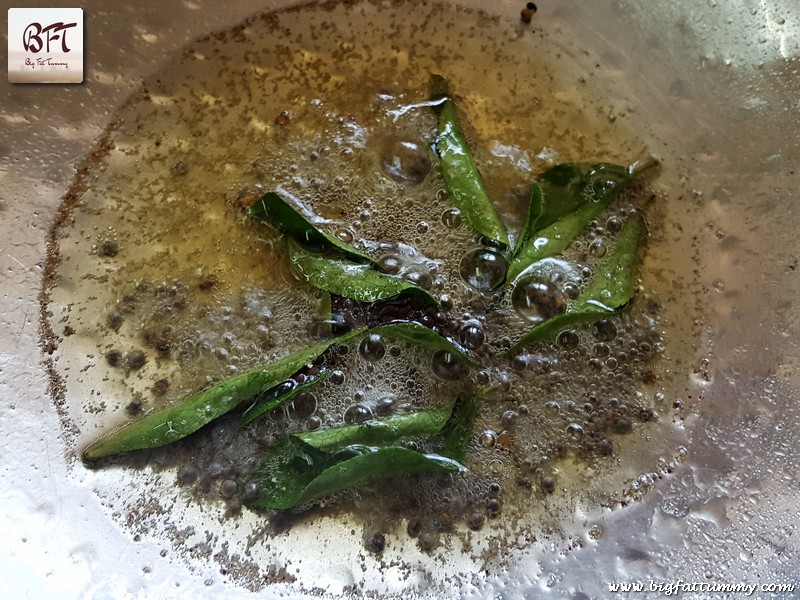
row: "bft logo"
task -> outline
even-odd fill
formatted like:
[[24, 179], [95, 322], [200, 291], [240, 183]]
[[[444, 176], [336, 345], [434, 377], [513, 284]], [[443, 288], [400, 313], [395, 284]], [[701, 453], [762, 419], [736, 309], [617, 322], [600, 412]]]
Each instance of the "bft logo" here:
[[8, 10], [8, 80], [13, 83], [81, 83], [83, 79], [83, 10], [79, 8], [39, 8], [31, 9], [13, 8]]
[[[61, 40], [61, 49], [63, 53], [68, 53], [71, 51], [67, 44], [67, 36], [66, 34], [68, 29], [78, 27], [76, 22], [66, 24], [61, 22], [50, 24], [44, 28], [39, 22], [35, 22], [28, 25], [23, 34], [23, 46], [26, 51], [34, 53], [38, 53], [46, 46], [46, 52], [50, 52], [50, 44], [54, 41]], [[45, 36], [43, 41], [42, 37], [43, 33]]]

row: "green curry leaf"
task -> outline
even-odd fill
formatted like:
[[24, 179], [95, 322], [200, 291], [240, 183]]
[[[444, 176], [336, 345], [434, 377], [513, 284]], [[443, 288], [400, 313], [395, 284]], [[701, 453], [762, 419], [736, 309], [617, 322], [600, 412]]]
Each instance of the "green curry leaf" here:
[[226, 379], [210, 388], [189, 396], [180, 402], [152, 412], [105, 435], [86, 448], [83, 455], [88, 460], [143, 449], [155, 448], [178, 440], [196, 431], [205, 425], [232, 410], [242, 403], [286, 380], [303, 368], [314, 361], [333, 345], [343, 343], [362, 333], [363, 330], [356, 330], [343, 336], [321, 342], [295, 352], [268, 366], [260, 367]]
[[379, 325], [372, 328], [372, 332], [381, 334], [387, 337], [394, 337], [404, 339], [433, 351], [446, 351], [456, 356], [460, 360], [471, 368], [480, 368], [479, 364], [472, 359], [463, 348], [446, 338], [441, 336], [431, 329], [415, 322], [395, 322]]
[[443, 430], [444, 445], [440, 452], [443, 455], [463, 463], [465, 459], [467, 447], [473, 432], [475, 422], [482, 397], [482, 395], [471, 395], [458, 398], [452, 412], [451, 416]]
[[593, 219], [597, 217], [631, 180], [631, 176], [627, 168], [609, 164], [566, 163], [556, 166], [538, 176], [532, 185], [531, 200], [527, 217], [516, 243], [507, 275], [507, 281], [514, 281], [520, 274], [537, 261], [563, 252]]
[[[247, 425], [260, 416], [281, 406], [292, 400], [300, 394], [307, 391], [316, 386], [326, 379], [330, 375], [330, 370], [322, 370], [313, 378], [300, 384], [295, 384], [293, 380], [289, 379], [266, 391], [259, 394], [251, 405], [242, 414], [240, 421], [240, 425]], [[289, 382], [293, 383], [286, 385]]]
[[290, 259], [292, 271], [296, 276], [312, 286], [330, 293], [364, 302], [375, 302], [405, 293], [420, 296], [433, 305], [437, 304], [436, 299], [424, 289], [401, 279], [378, 271], [366, 264], [358, 264], [345, 259], [333, 258], [309, 252], [293, 241], [290, 245]]
[[438, 434], [444, 427], [453, 413], [453, 406], [450, 405], [383, 419], [373, 419], [361, 424], [296, 434], [294, 436], [318, 450], [329, 452], [355, 444], [374, 446], [383, 446], [414, 441], [424, 441]]
[[456, 107], [452, 100], [445, 96], [441, 98], [441, 93], [446, 86], [440, 76], [437, 80], [442, 87], [436, 94], [442, 100], [433, 106], [438, 115], [438, 131], [433, 146], [440, 159], [440, 167], [446, 188], [470, 228], [503, 247], [509, 247], [509, 239], [504, 227], [493, 206], [458, 120]]
[[290, 509], [309, 501], [352, 487], [373, 479], [407, 473], [450, 473], [461, 472], [466, 469], [453, 459], [434, 454], [425, 454], [398, 447], [349, 446], [333, 455], [327, 455], [291, 438], [278, 453], [270, 459], [258, 470], [254, 479], [261, 491], [259, 498], [254, 502], [255, 506], [273, 509]]
[[627, 221], [619, 235], [616, 242], [599, 267], [600, 272], [594, 277], [567, 312], [556, 316], [539, 324], [519, 339], [506, 353], [509, 353], [538, 341], [549, 338], [569, 326], [584, 322], [600, 319], [613, 313], [628, 303], [633, 296], [636, 288], [636, 269], [639, 249], [646, 236], [646, 225], [641, 214], [636, 213]]
[[312, 221], [321, 220], [308, 210], [302, 208], [302, 203], [294, 197], [292, 204], [275, 192], [269, 192], [256, 201], [249, 209], [249, 214], [266, 221], [283, 233], [289, 236], [304, 247], [313, 249], [318, 252], [336, 252], [350, 260], [360, 263], [368, 264], [375, 268], [379, 268], [377, 264], [367, 255], [344, 243], [336, 237], [321, 230]]

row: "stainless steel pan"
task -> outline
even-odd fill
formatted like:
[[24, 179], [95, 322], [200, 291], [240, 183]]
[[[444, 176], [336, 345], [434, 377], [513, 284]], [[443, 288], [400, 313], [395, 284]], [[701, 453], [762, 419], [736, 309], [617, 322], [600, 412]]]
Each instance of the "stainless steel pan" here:
[[[81, 4], [86, 14], [86, 82], [81, 86], [2, 85], [0, 114], [0, 204], [2, 296], [0, 342], [0, 430], [2, 434], [0, 593], [3, 597], [150, 598], [181, 595], [250, 597], [255, 587], [263, 597], [317, 593], [335, 596], [352, 589], [384, 595], [456, 595], [466, 597], [611, 598], [610, 583], [641, 583], [652, 598], [666, 596], [668, 583], [745, 584], [760, 586], [795, 584], [795, 590], [776, 597], [800, 595], [800, 535], [798, 525], [800, 410], [798, 249], [800, 158], [800, 11], [793, 0], [718, 2], [541, 2], [533, 24], [560, 48], [565, 65], [606, 93], [610, 118], [626, 118], [663, 162], [662, 184], [668, 210], [661, 233], [686, 251], [656, 260], [659, 276], [674, 278], [674, 301], [687, 308], [685, 333], [665, 342], [679, 369], [664, 391], [667, 404], [657, 438], [645, 433], [627, 442], [625, 468], [638, 477], [626, 481], [627, 506], [605, 510], [587, 494], [573, 494], [554, 507], [559, 533], [515, 544], [487, 568], [486, 577], [472, 577], [476, 562], [455, 550], [436, 561], [407, 548], [398, 550], [409, 571], [361, 559], [362, 548], [336, 542], [352, 539], [348, 523], [322, 520], [319, 530], [273, 542], [296, 581], [247, 586], [212, 557], [194, 558], [174, 549], [169, 538], [154, 530], [138, 535], [107, 513], [94, 490], [99, 474], [76, 467], [50, 392], [38, 335], [40, 289], [47, 231], [76, 169], [126, 97], [171, 54], [197, 36], [232, 25], [254, 12], [289, 4], [238, 0], [224, 6], [203, 0], [174, 3], [146, 2], [125, 6], [87, 0]], [[521, 5], [504, 1], [491, 7], [514, 30]], [[719, 597], [697, 585], [683, 597]]]

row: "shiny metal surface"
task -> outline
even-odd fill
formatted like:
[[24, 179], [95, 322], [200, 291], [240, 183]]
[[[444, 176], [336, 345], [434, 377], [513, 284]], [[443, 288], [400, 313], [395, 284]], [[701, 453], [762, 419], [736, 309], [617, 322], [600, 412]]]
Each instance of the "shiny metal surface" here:
[[[509, 550], [506, 566], [491, 570], [485, 581], [468, 579], [457, 594], [464, 597], [610, 598], [609, 583], [690, 582], [728, 584], [795, 584], [795, 591], [775, 597], [800, 595], [800, 533], [796, 521], [800, 475], [797, 459], [800, 434], [798, 261], [800, 128], [800, 14], [793, 0], [735, 2], [540, 2], [534, 25], [561, 47], [571, 66], [608, 93], [609, 116], [628, 119], [664, 163], [662, 182], [669, 212], [662, 236], [686, 251], [665, 257], [659, 276], [674, 277], [675, 301], [691, 307], [696, 334], [685, 347], [666, 346], [690, 368], [676, 374], [665, 395], [682, 408], [664, 411], [662, 419], [675, 421], [667, 439], [635, 438], [627, 467], [643, 476], [628, 489], [647, 488], [640, 499], [615, 510], [602, 509], [587, 496], [570, 498], [557, 510], [567, 537], [544, 538]], [[5, 534], [0, 557], [0, 594], [6, 598], [165, 598], [190, 593], [200, 596], [250, 597], [254, 594], [222, 574], [214, 561], [185, 561], [154, 534], [136, 540], [105, 513], [93, 491], [95, 473], [74, 468], [49, 391], [38, 338], [39, 300], [47, 231], [77, 168], [126, 96], [172, 52], [200, 34], [226, 27], [274, 3], [238, 0], [217, 11], [216, 3], [194, 0], [165, 6], [151, 1], [136, 7], [86, 1], [86, 81], [82, 86], [12, 85], [4, 81], [0, 90], [0, 279], [2, 329], [0, 333], [0, 527]], [[412, 580], [384, 580], [377, 568], [366, 573], [345, 555], [314, 576], [333, 598], [351, 584], [383, 594], [402, 594], [406, 585], [425, 597], [450, 575], [471, 569], [470, 561], [452, 554], [450, 562], [430, 564], [420, 557]], [[655, 457], [678, 453], [674, 472], [656, 477]], [[502, 1], [494, 9], [515, 28], [520, 5]], [[261, 588], [262, 597], [301, 593], [289, 583]], [[319, 554], [312, 544], [297, 544], [293, 551]], [[711, 592], [685, 592], [687, 598], [720, 597]], [[329, 524], [328, 538], [347, 533]], [[662, 598], [664, 589], [636, 597]]]

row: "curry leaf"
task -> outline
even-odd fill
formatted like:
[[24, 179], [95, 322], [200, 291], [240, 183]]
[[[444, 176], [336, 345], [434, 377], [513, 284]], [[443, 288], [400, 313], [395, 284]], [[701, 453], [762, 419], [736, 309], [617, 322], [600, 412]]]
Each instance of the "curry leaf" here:
[[461, 346], [438, 334], [431, 329], [415, 322], [394, 322], [376, 326], [370, 331], [382, 334], [388, 337], [395, 337], [404, 339], [433, 351], [446, 351], [452, 353], [471, 368], [480, 368], [480, 365], [473, 360]]
[[105, 435], [86, 448], [83, 455], [88, 460], [142, 449], [158, 447], [178, 440], [192, 433], [260, 393], [281, 383], [315, 360], [333, 345], [343, 343], [360, 334], [364, 330], [356, 330], [343, 336], [319, 343], [293, 353], [268, 366], [260, 367], [226, 379], [207, 389], [192, 395], [175, 404], [148, 414], [142, 418], [127, 424]]
[[413, 441], [425, 441], [438, 434], [444, 427], [453, 413], [453, 406], [449, 405], [383, 419], [374, 419], [361, 424], [296, 434], [294, 436], [318, 450], [329, 452], [354, 444], [374, 446], [383, 446]]
[[258, 395], [253, 403], [242, 414], [240, 421], [241, 425], [246, 425], [250, 423], [258, 417], [287, 403], [292, 400], [301, 393], [305, 392], [319, 384], [329, 376], [330, 371], [326, 370], [322, 370], [317, 375], [301, 384], [297, 384], [293, 379], [288, 379], [274, 387]]
[[482, 395], [471, 395], [458, 398], [452, 412], [451, 416], [443, 430], [444, 445], [440, 452], [443, 455], [463, 463], [465, 458], [467, 447], [472, 434]]
[[367, 446], [350, 446], [333, 455], [326, 455], [304, 444], [302, 451], [297, 449], [298, 441], [289, 441], [285, 444], [294, 448], [280, 452], [261, 466], [254, 479], [262, 493], [253, 505], [274, 509], [290, 509], [309, 501], [355, 486], [372, 479], [407, 473], [446, 473], [461, 472], [466, 469], [458, 462], [450, 458], [434, 454], [425, 454], [398, 447], [379, 448]]
[[636, 265], [640, 247], [646, 235], [646, 225], [641, 214], [636, 213], [627, 221], [619, 235], [614, 246], [599, 266], [600, 271], [577, 298], [574, 305], [565, 313], [556, 316], [539, 324], [527, 333], [509, 349], [508, 353], [549, 337], [574, 324], [600, 319], [614, 312], [628, 303], [633, 296], [636, 288]]
[[249, 213], [254, 216], [266, 221], [283, 233], [288, 235], [304, 247], [312, 249], [318, 252], [328, 252], [335, 251], [347, 258], [356, 262], [368, 264], [376, 268], [380, 267], [367, 255], [346, 244], [334, 236], [326, 233], [317, 227], [313, 222], [315, 215], [305, 208], [301, 210], [302, 204], [298, 199], [292, 197], [293, 203], [289, 202], [275, 192], [269, 192], [256, 201], [249, 209]]
[[507, 276], [507, 281], [513, 281], [530, 266], [537, 261], [563, 252], [592, 220], [597, 217], [631, 180], [628, 168], [609, 164], [566, 163], [552, 168], [538, 176], [532, 185], [530, 206], [526, 221], [515, 246]]
[[599, 266], [600, 272], [596, 275], [577, 299], [576, 303], [578, 311], [589, 311], [593, 309], [600, 311], [611, 312], [627, 304], [633, 296], [637, 285], [636, 278], [636, 266], [639, 250], [648, 233], [643, 216], [637, 212], [628, 219], [618, 237], [612, 250]]
[[364, 302], [373, 302], [406, 293], [420, 296], [432, 304], [437, 304], [436, 299], [425, 290], [400, 278], [382, 273], [366, 264], [360, 264], [338, 258], [331, 258], [318, 254], [311, 253], [302, 248], [296, 243], [290, 243], [290, 259], [292, 271], [297, 277], [317, 288], [334, 294]]
[[438, 132], [433, 145], [436, 152], [440, 159], [440, 167], [446, 188], [464, 218], [472, 229], [503, 247], [509, 247], [508, 236], [488, 196], [482, 179], [458, 120], [456, 107], [452, 100], [441, 94], [446, 93], [446, 85], [441, 77], [435, 76], [433, 84], [441, 87], [433, 94], [442, 100], [433, 106], [438, 115]]

